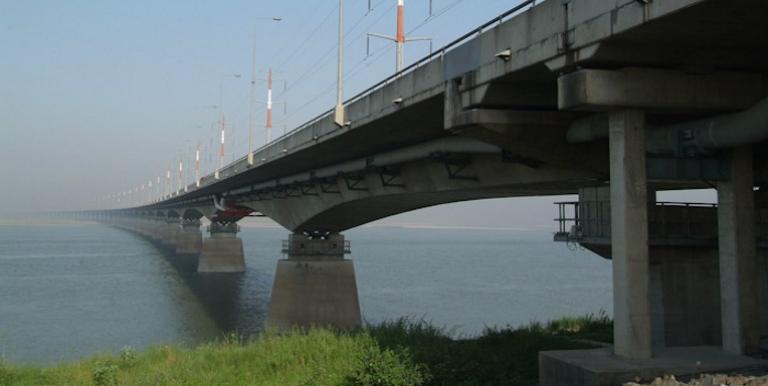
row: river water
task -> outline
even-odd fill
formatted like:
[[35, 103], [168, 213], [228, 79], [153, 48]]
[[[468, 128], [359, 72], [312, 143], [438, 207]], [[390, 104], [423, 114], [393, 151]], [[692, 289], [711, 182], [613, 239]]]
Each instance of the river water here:
[[[166, 255], [139, 235], [97, 224], [37, 221], [32, 223], [0, 222], [0, 359], [25, 363], [51, 364], [130, 346], [137, 348], [166, 343], [193, 345], [215, 339], [232, 330], [249, 335], [259, 331], [264, 322], [279, 248], [288, 231], [270, 227], [244, 227], [240, 235], [245, 245], [247, 272], [241, 275], [201, 275], [194, 272], [194, 261]], [[371, 323], [403, 317], [424, 318], [461, 336], [477, 335], [487, 326], [515, 326], [570, 315], [611, 311], [611, 263], [585, 250], [570, 250], [563, 244], [553, 242], [551, 232], [502, 229], [459, 229], [364, 227], [344, 233], [351, 242], [363, 318]]]

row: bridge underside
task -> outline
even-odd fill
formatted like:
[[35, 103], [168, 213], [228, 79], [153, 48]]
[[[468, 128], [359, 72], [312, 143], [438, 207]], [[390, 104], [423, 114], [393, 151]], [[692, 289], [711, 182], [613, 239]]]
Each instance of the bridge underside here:
[[[693, 271], [717, 265], [717, 273], [706, 277], [717, 286], [706, 290], [709, 309], [719, 309], [718, 342], [725, 352], [739, 356], [759, 350], [761, 331], [760, 309], [766, 309], [765, 299], [759, 298], [753, 191], [768, 187], [768, 5], [762, 0], [565, 1], [546, 0], [518, 16], [500, 22], [350, 101], [346, 106], [347, 126], [337, 127], [330, 112], [253, 154], [254, 165], [243, 159], [222, 170], [220, 180], [208, 175], [196, 185], [146, 206], [102, 213], [106, 216], [135, 215], [165, 223], [194, 222], [204, 216], [214, 222], [210, 231], [235, 240], [236, 220], [252, 211], [264, 214], [294, 233], [286, 249], [289, 263], [280, 271], [292, 279], [279, 280], [282, 302], [295, 302], [318, 289], [319, 281], [303, 280], [312, 287], [295, 287], [301, 280], [314, 277], [327, 260], [337, 274], [333, 294], [348, 293], [353, 287], [340, 247], [338, 232], [391, 215], [433, 205], [483, 198], [569, 194], [597, 187], [607, 192], [614, 293], [614, 357], [631, 364], [660, 355], [654, 340], [653, 280], [648, 203], [655, 200], [652, 191], [691, 188], [717, 188], [717, 244], [709, 246], [710, 259], [688, 261]], [[356, 297], [344, 297], [345, 320], [332, 322], [327, 314], [295, 314], [287, 304], [275, 305], [276, 324], [285, 325], [294, 317], [305, 322], [313, 317], [342, 325], [360, 323]], [[694, 300], [696, 293], [683, 291], [675, 305]], [[301, 272], [286, 268], [297, 261], [309, 262]], [[326, 305], [333, 302], [321, 296], [316, 301]], [[685, 309], [685, 321], [697, 312]]]

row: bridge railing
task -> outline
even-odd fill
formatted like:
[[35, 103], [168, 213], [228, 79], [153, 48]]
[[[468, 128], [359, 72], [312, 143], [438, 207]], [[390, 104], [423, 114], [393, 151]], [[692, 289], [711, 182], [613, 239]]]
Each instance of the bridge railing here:
[[[436, 58], [441, 58], [449, 51], [464, 43], [474, 37], [486, 31], [489, 27], [493, 27], [500, 24], [524, 10], [528, 7], [536, 4], [537, 0], [525, 0], [516, 6], [447, 44], [425, 56], [399, 71], [351, 97], [344, 102], [344, 106], [351, 104], [382, 88], [406, 74], [415, 70], [427, 63]], [[255, 154], [264, 151], [279, 142], [313, 125], [332, 114], [335, 108], [331, 108], [305, 123], [285, 133], [274, 140], [270, 143], [261, 146], [252, 152]], [[248, 154], [246, 154], [223, 168], [226, 170], [233, 166], [247, 161]]]
[[[493, 27], [494, 27], [515, 16], [528, 8], [536, 5], [537, 0], [525, 0], [516, 6], [425, 56], [399, 71], [349, 98], [344, 103], [345, 107], [386, 86], [405, 75], [416, 70], [436, 58], [442, 59], [446, 53]], [[165, 196], [163, 200], [174, 198], [182, 196], [188, 192], [192, 192], [202, 187], [210, 185], [231, 176], [247, 170], [248, 153], [223, 167], [220, 171], [217, 179], [213, 173], [205, 175], [200, 178], [200, 185], [193, 183], [182, 189]], [[331, 108], [303, 124], [283, 134], [271, 142], [251, 151], [254, 155], [263, 152], [295, 134], [304, 130], [333, 114], [335, 108]], [[289, 149], [282, 149], [283, 154]]]

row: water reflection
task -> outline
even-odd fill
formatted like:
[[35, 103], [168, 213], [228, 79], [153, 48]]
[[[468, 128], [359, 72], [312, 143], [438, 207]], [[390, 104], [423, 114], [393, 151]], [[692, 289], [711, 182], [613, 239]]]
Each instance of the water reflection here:
[[176, 272], [178, 276], [200, 302], [209, 318], [213, 321], [222, 333], [235, 332], [242, 335], [249, 336], [262, 331], [266, 318], [269, 299], [270, 276], [248, 267], [244, 273], [197, 273], [198, 254], [177, 254], [174, 250], [141, 235], [133, 234], [138, 238], [156, 248]]

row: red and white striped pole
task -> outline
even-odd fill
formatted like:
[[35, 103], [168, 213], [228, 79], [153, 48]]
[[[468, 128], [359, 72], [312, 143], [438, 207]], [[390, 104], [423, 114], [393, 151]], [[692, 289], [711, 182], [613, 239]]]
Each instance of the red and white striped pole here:
[[197, 187], [201, 186], [200, 185], [200, 144], [198, 140], [195, 156], [195, 182]]
[[397, 27], [395, 39], [396, 45], [396, 71], [400, 72], [404, 66], [404, 47], [406, 40], [404, 29], [404, 0], [398, 0], [397, 11]]
[[178, 184], [178, 189], [179, 193], [182, 189], [183, 179], [183, 161], [184, 160], [180, 159], [179, 164]]
[[225, 134], [226, 120], [223, 114], [221, 120], [220, 142], [219, 161], [219, 165], [215, 172], [215, 178], [219, 179], [219, 171], [223, 168], [224, 164], [225, 148]]
[[266, 142], [270, 144], [272, 137], [272, 129], [273, 125], [272, 118], [272, 104], [273, 106], [272, 97], [272, 69], [270, 68], [269, 70], [267, 84], [268, 84], [267, 101], [266, 124]]

